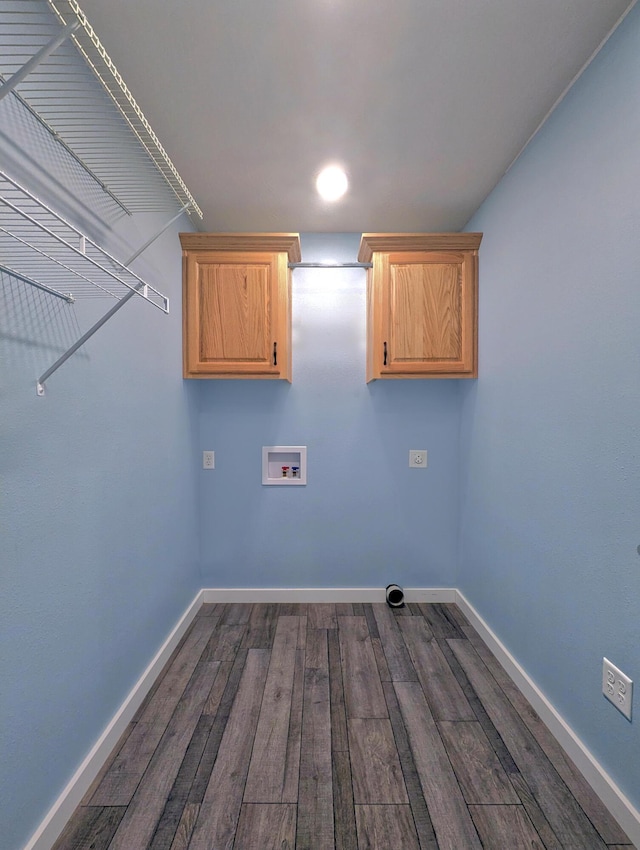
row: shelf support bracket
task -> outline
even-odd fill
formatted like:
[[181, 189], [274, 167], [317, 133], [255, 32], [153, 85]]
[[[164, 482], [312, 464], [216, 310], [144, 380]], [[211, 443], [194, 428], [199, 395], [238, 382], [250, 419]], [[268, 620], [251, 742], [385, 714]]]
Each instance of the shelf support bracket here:
[[41, 397], [45, 395], [45, 381], [61, 366], [118, 311], [122, 308], [127, 301], [145, 287], [145, 283], [141, 283], [137, 287], [133, 288], [125, 295], [73, 345], [46, 371], [41, 375], [37, 382], [36, 389], [37, 395]]
[[35, 67], [52, 53], [80, 27], [79, 21], [73, 21], [62, 29], [60, 33], [45, 45], [0, 87], [0, 100], [16, 88], [19, 83], [28, 76]]
[[123, 265], [128, 266], [139, 256], [169, 228], [183, 213], [189, 209], [190, 203], [185, 203], [177, 214], [170, 219], [162, 228], [130, 257], [126, 261]]

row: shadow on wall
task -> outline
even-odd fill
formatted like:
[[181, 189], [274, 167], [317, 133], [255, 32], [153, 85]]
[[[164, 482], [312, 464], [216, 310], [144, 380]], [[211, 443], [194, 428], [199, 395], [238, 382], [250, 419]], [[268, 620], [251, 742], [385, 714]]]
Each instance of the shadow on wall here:
[[[4, 272], [0, 272], [0, 361], [4, 366], [2, 373], [5, 382], [11, 374], [32, 373], [34, 383], [41, 372], [48, 367], [75, 343], [82, 333], [73, 305], [63, 300], [38, 289]], [[89, 356], [86, 351], [80, 350], [75, 356], [87, 360]]]
[[0, 102], [0, 139], [3, 157], [2, 169], [19, 182], [26, 184], [39, 199], [52, 205], [56, 212], [67, 218], [99, 243], [122, 218], [130, 219], [125, 210], [107, 194], [90, 174], [61, 145], [54, 142], [50, 132], [27, 110], [13, 97], [5, 97]]

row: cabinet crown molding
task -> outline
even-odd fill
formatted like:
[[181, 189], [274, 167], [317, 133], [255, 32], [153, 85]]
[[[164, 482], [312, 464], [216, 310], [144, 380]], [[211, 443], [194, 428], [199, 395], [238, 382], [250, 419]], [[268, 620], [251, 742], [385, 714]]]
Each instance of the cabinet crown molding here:
[[477, 251], [481, 242], [483, 234], [479, 233], [461, 232], [463, 233], [362, 233], [358, 257], [358, 262], [367, 263], [372, 261], [375, 252], [410, 251]]
[[287, 252], [289, 262], [301, 262], [300, 238], [298, 233], [216, 233], [187, 232], [178, 234], [183, 250], [245, 251]]

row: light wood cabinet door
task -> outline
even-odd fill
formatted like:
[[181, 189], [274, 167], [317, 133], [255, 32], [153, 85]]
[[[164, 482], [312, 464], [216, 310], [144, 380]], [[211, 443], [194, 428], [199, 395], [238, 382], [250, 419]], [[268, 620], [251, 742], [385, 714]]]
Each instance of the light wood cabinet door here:
[[383, 378], [456, 378], [477, 376], [477, 250], [482, 234], [363, 234], [359, 260], [372, 263], [374, 267], [368, 272], [367, 309], [367, 381]]
[[183, 249], [183, 344], [184, 376], [191, 378], [269, 378], [291, 380], [291, 276], [288, 266], [290, 255], [295, 257], [296, 234], [281, 234], [283, 244], [278, 245], [274, 234], [181, 234]]

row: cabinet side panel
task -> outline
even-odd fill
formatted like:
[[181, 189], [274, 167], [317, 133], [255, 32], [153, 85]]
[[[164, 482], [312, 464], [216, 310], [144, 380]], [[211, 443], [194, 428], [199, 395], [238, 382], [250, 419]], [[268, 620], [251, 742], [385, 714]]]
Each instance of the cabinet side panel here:
[[270, 315], [269, 267], [265, 266], [205, 264], [199, 267], [200, 328], [200, 362], [268, 362], [270, 330], [264, 318]]
[[183, 378], [188, 377], [191, 367], [189, 355], [189, 345], [191, 337], [189, 330], [190, 326], [188, 316], [188, 312], [190, 308], [190, 300], [188, 296], [188, 256], [187, 252], [183, 250], [182, 255], [182, 344], [183, 366]]
[[392, 264], [391, 269], [391, 310], [392, 356], [394, 362], [427, 362], [435, 360], [460, 360], [462, 355], [461, 308], [461, 296], [462, 278], [460, 265], [448, 263], [412, 263], [408, 264]]
[[267, 343], [272, 351], [273, 343], [277, 343], [277, 367], [278, 377], [291, 382], [292, 378], [292, 351], [291, 347], [292, 301], [292, 274], [288, 267], [288, 258], [286, 253], [282, 252], [277, 255], [275, 259], [276, 264], [272, 276], [273, 295], [272, 328], [273, 340]]
[[477, 253], [469, 253], [465, 255], [462, 273], [462, 300], [463, 304], [462, 317], [463, 338], [462, 343], [462, 355], [463, 365], [470, 377], [477, 377], [478, 371], [478, 260]]
[[388, 316], [388, 296], [389, 286], [384, 284], [388, 279], [389, 270], [387, 256], [379, 254], [373, 254], [373, 268], [367, 271], [367, 359], [366, 378], [367, 382], [380, 378], [386, 370], [384, 363], [384, 348], [388, 341], [388, 323], [383, 321], [383, 316]]
[[199, 362], [199, 336], [197, 331], [200, 323], [198, 288], [198, 266], [193, 256], [185, 251], [183, 258], [183, 341], [184, 378], [198, 372]]

